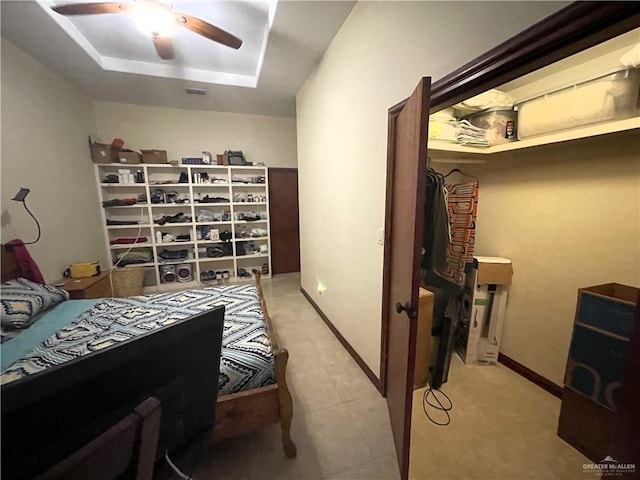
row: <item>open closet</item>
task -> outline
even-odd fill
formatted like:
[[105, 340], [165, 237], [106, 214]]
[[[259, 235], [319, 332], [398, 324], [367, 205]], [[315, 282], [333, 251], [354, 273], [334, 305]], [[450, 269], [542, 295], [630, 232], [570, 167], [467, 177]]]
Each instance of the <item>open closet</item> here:
[[[422, 247], [428, 182], [427, 167], [443, 176], [453, 170], [478, 179], [477, 214], [474, 254], [507, 257], [514, 262], [500, 350], [501, 361], [560, 397], [580, 288], [615, 282], [637, 288], [640, 283], [638, 188], [640, 163], [637, 65], [621, 66], [620, 59], [640, 42], [640, 6], [613, 2], [576, 2], [435, 83], [423, 78], [411, 96], [389, 110], [388, 175], [381, 369], [383, 389], [386, 393], [402, 477], [407, 478], [412, 383], [415, 366], [419, 290], [421, 286]], [[451, 107], [495, 89], [514, 97], [519, 112], [531, 116], [518, 137], [518, 114], [506, 141], [480, 148], [438, 140], [437, 132], [426, 133], [438, 116]], [[611, 455], [627, 456], [637, 449], [638, 435], [625, 430], [624, 423], [637, 416], [629, 401], [638, 384], [637, 371], [629, 367], [614, 415], [607, 415], [607, 425], [599, 424], [602, 446], [594, 447], [592, 440], [573, 446], [588, 456], [599, 455], [603, 448]], [[543, 103], [561, 92], [577, 92], [584, 89], [584, 116], [566, 116], [560, 101], [543, 115], [536, 102]], [[631, 93], [623, 107], [618, 107], [604, 83], [621, 80]], [[629, 359], [637, 355], [640, 333], [638, 328], [629, 340]], [[611, 118], [584, 121], [598, 112], [612, 112]], [[599, 99], [596, 90], [606, 92]]]
[[[510, 350], [520, 354], [518, 359], [551, 383], [546, 385], [555, 394], [554, 385], [561, 385], [567, 348], [571, 333], [570, 324], [554, 325], [559, 307], [563, 309], [562, 315], [570, 319], [576, 298], [567, 303], [564, 298], [578, 289], [567, 291], [562, 284], [602, 279], [637, 281], [638, 264], [634, 254], [637, 244], [632, 212], [616, 218], [626, 202], [633, 202], [635, 190], [627, 181], [626, 201], [620, 191], [624, 182], [616, 181], [617, 173], [632, 178], [638, 173], [640, 117], [638, 113], [638, 93], [640, 89], [640, 27], [575, 55], [495, 88], [491, 93], [508, 97], [509, 106], [492, 106], [470, 117], [488, 117], [492, 126], [487, 133], [499, 132], [488, 147], [474, 147], [430, 138], [428, 144], [429, 170], [447, 175], [456, 172], [477, 180], [476, 174], [487, 180], [486, 190], [479, 187], [476, 254], [498, 256], [517, 255], [519, 265], [514, 266], [519, 278], [515, 294], [521, 288], [531, 292], [544, 289], [539, 296], [531, 295], [509, 310], [517, 313], [509, 324], [504, 352], [508, 355]], [[600, 245], [608, 239], [615, 241], [617, 253], [629, 263], [619, 262]], [[533, 116], [520, 116], [517, 108], [524, 110], [529, 102], [546, 104]], [[533, 354], [536, 350], [522, 344], [532, 342], [545, 344], [551, 353], [541, 357]], [[637, 66], [624, 65], [619, 61], [630, 53], [636, 56]], [[508, 121], [517, 133], [510, 139], [505, 139]], [[539, 307], [544, 302], [552, 304], [550, 308]], [[537, 319], [526, 311], [536, 310]], [[461, 108], [472, 102], [466, 99]], [[545, 132], [536, 135], [535, 128]], [[598, 190], [602, 196], [594, 198]], [[610, 231], [603, 236], [602, 229]], [[600, 251], [605, 255], [592, 255]]]
[[[434, 169], [446, 174], [454, 163], [459, 171], [480, 177], [475, 236], [475, 254], [510, 258], [513, 262], [513, 285], [509, 287], [509, 302], [499, 331], [490, 338], [500, 340], [500, 360], [557, 396], [563, 398], [560, 435], [596, 462], [607, 456], [606, 425], [612, 421], [610, 411], [616, 408], [617, 400], [585, 403], [568, 384], [565, 374], [572, 337], [579, 289], [606, 284], [619, 284], [637, 289], [640, 285], [640, 260], [638, 252], [638, 204], [640, 169], [640, 119], [638, 105], [640, 63], [635, 67], [621, 64], [620, 59], [640, 48], [640, 28], [634, 30], [513, 81], [496, 87], [495, 91], [509, 95], [522, 110], [518, 112], [502, 107], [513, 115], [515, 130], [523, 129], [522, 140], [501, 141], [489, 147], [471, 147], [429, 140], [428, 156]], [[520, 115], [529, 104], [523, 98], [548, 104], [534, 118]], [[504, 139], [506, 123], [490, 108], [487, 114]], [[612, 383], [623, 384], [622, 373], [612, 374], [616, 380], [608, 380], [595, 373], [602, 392]], [[470, 327], [464, 322], [470, 315], [459, 314], [456, 328], [457, 334]], [[582, 428], [574, 424], [577, 416], [594, 419]], [[609, 362], [612, 352], [608, 350], [598, 362]], [[460, 350], [460, 335], [456, 335], [452, 349]], [[593, 386], [582, 393], [598, 397]], [[537, 128], [546, 133], [531, 134]], [[487, 328], [486, 318], [479, 327]], [[615, 351], [624, 347], [609, 345]]]

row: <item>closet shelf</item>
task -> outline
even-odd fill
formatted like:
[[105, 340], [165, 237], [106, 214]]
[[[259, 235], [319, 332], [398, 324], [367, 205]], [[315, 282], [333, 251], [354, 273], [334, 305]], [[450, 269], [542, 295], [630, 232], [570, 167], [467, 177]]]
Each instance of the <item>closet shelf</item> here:
[[130, 230], [147, 229], [151, 227], [153, 225], [149, 224], [131, 224], [129, 225], [108, 225], [106, 226], [107, 230]]
[[523, 149], [584, 138], [591, 137], [640, 128], [640, 116], [627, 119], [594, 125], [590, 125], [584, 127], [518, 141], [482, 148], [475, 148], [452, 143], [433, 140], [429, 140], [427, 144], [429, 151], [438, 152], [453, 152], [478, 155], [480, 156], [515, 150]]
[[125, 244], [114, 244], [110, 245], [110, 249], [113, 250], [126, 250], [136, 248], [152, 247], [154, 245], [150, 242], [139, 242], [141, 243]]
[[136, 187], [144, 189], [147, 186], [143, 183], [102, 183], [98, 184], [102, 187], [109, 188], [136, 188]]

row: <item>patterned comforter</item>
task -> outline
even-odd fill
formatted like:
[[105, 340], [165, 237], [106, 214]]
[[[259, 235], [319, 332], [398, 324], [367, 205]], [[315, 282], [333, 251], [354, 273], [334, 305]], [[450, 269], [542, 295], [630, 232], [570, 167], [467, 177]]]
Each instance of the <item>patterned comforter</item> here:
[[225, 305], [225, 314], [219, 382], [219, 396], [234, 393], [275, 383], [274, 370], [274, 360], [257, 289], [252, 285], [232, 285], [190, 290], [124, 298], [105, 299], [39, 345], [29, 354], [11, 365], [2, 375], [0, 380], [2, 384], [131, 339], [220, 305]]

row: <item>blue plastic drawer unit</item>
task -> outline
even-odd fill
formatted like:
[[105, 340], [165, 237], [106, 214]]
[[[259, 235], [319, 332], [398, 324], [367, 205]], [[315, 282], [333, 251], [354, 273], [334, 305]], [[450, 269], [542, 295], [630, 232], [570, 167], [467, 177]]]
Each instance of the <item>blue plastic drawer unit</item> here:
[[635, 310], [639, 292], [637, 288], [613, 283], [580, 289], [578, 293], [578, 302], [565, 379], [565, 386], [612, 410], [616, 409], [628, 361], [630, 342], [635, 329]]

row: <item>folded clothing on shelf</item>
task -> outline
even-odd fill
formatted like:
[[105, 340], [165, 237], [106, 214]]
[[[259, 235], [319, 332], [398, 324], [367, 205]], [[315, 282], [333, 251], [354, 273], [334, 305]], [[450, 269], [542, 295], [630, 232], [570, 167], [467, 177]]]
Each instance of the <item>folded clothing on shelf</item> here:
[[209, 195], [205, 195], [204, 197], [199, 200], [199, 203], [229, 203], [229, 199], [228, 198], [220, 197], [209, 197]]
[[461, 120], [456, 127], [456, 138], [459, 144], [473, 146], [481, 146], [485, 147], [490, 145], [486, 137], [486, 133], [484, 129], [474, 126], [467, 120]]
[[266, 245], [264, 246], [265, 248], [264, 252], [262, 252], [261, 247], [252, 242], [237, 242], [236, 249], [236, 253], [238, 256], [247, 255], [258, 254], [260, 253], [266, 253]]
[[236, 175], [232, 175], [232, 183], [244, 183], [246, 184], [253, 183], [251, 178], [249, 177], [245, 177]]
[[204, 209], [199, 211], [197, 219], [198, 222], [210, 222], [214, 220], [214, 216], [213, 211]]
[[153, 253], [151, 248], [131, 248], [133, 249], [123, 252], [121, 252], [115, 255], [115, 263], [119, 266], [123, 266], [131, 264], [149, 263], [153, 261]]
[[148, 237], [136, 237], [128, 238], [124, 237], [126, 238], [117, 238], [111, 241], [110, 244], [114, 245], [119, 244], [127, 244], [144, 243], [148, 241]]
[[126, 206], [133, 205], [137, 203], [137, 198], [125, 198], [123, 199], [115, 199], [104, 201], [103, 200], [102, 205], [104, 208], [116, 206]]
[[226, 243], [224, 244], [219, 244], [215, 246], [207, 247], [206, 250], [206, 257], [215, 258], [226, 256], [232, 256], [232, 248], [230, 243]]
[[186, 215], [182, 212], [179, 212], [172, 216], [166, 215], [161, 215], [154, 218], [154, 222], [159, 225], [163, 225], [166, 223], [188, 223], [192, 221], [192, 216]]
[[162, 237], [162, 243], [181, 242], [187, 242], [191, 240], [191, 235], [189, 234], [163, 234]]
[[161, 259], [166, 260], [183, 260], [188, 258], [188, 250], [171, 250], [163, 249], [158, 255]]
[[106, 224], [109, 226], [131, 225], [138, 225], [140, 221], [126, 220], [115, 220], [106, 218]]
[[244, 220], [245, 221], [257, 221], [262, 219], [262, 215], [260, 213], [253, 211], [249, 211], [247, 212], [236, 212], [236, 220], [240, 221]]

